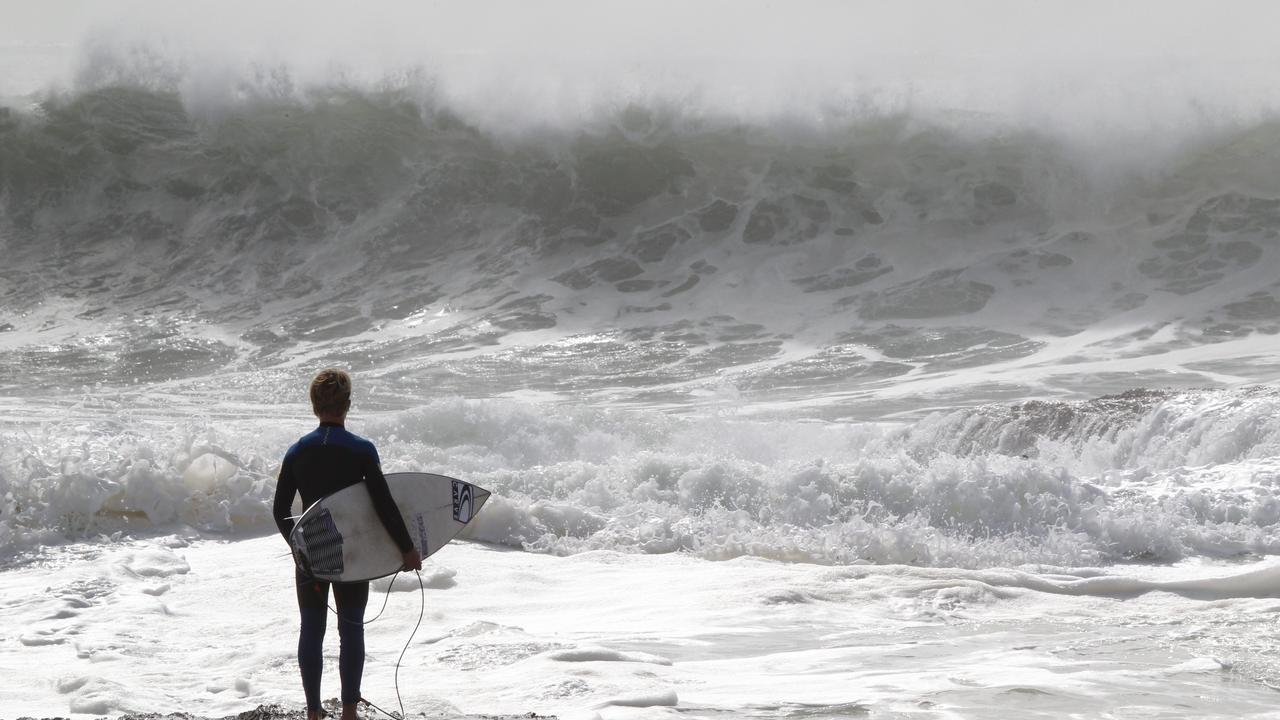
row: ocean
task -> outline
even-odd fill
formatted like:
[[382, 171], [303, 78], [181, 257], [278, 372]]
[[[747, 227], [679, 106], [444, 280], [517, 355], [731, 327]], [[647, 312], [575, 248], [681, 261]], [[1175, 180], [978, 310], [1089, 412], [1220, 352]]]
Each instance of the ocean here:
[[[0, 473], [0, 715], [74, 718], [174, 712], [209, 718], [300, 709], [290, 560], [269, 513], [282, 453], [312, 426], [306, 383], [326, 365], [350, 369], [356, 388], [349, 428], [377, 443], [385, 468], [460, 476], [494, 493], [473, 524], [417, 577], [375, 582], [364, 695], [381, 706], [446, 717], [535, 713], [571, 718], [1276, 718], [1280, 597], [1280, 276], [1280, 83], [1265, 70], [1280, 58], [1266, 33], [1278, 10], [1241, 1], [1234, 16], [1198, 3], [1067, 4], [947, 3], [491, 3], [383, 8], [132, 3], [112, 9], [66, 0], [44, 9], [9, 3], [10, 28], [0, 33]], [[326, 693], [337, 696], [336, 636], [329, 639]]]

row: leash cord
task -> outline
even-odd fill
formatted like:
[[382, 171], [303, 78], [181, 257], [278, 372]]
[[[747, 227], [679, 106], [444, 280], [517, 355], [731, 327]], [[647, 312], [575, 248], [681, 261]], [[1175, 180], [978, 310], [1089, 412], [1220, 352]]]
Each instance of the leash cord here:
[[417, 622], [397, 660], [394, 676], [396, 696], [400, 711], [399, 717], [390, 713], [366, 699], [362, 697], [361, 701], [381, 713], [396, 720], [402, 720], [406, 717], [399, 687], [398, 678], [403, 658], [422, 623], [425, 615], [425, 587], [419, 571], [415, 570], [415, 574], [418, 578], [420, 589], [420, 612]]
[[[393, 577], [384, 598], [384, 603], [378, 614], [371, 619], [359, 622], [360, 625], [368, 625], [380, 618], [385, 611], [396, 579], [400, 573], [398, 570]], [[346, 620], [339, 615], [336, 609], [332, 606], [327, 605], [328, 609], [333, 612], [340, 622], [347, 622], [350, 624], [355, 624], [354, 621]]]

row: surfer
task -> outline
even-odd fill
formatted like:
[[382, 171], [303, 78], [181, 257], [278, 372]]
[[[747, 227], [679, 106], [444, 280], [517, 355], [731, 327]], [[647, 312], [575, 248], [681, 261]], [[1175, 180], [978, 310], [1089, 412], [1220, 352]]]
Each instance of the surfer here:
[[[287, 541], [295, 523], [290, 514], [295, 494], [300, 494], [306, 507], [323, 497], [362, 481], [366, 484], [376, 512], [402, 554], [404, 569], [421, 570], [421, 558], [413, 544], [381, 471], [378, 453], [373, 443], [344, 429], [351, 398], [351, 378], [346, 372], [328, 367], [315, 376], [309, 388], [312, 407], [320, 426], [290, 447], [283, 460], [272, 508], [277, 525]], [[308, 720], [317, 720], [323, 716], [320, 700], [323, 640], [326, 629], [330, 583], [311, 578], [298, 569], [296, 573], [296, 593], [301, 618], [298, 658], [308, 710]], [[340, 640], [339, 671], [341, 682], [342, 720], [355, 720], [365, 656], [363, 619], [369, 593], [369, 582], [333, 583]]]

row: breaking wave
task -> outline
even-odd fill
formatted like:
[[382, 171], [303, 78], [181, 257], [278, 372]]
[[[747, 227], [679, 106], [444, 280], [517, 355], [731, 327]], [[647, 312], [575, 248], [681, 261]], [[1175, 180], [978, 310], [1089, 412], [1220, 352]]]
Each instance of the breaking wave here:
[[517, 390], [665, 405], [693, 404], [727, 386], [751, 399], [791, 402], [863, 392], [880, 399], [862, 417], [935, 404], [1111, 393], [1138, 386], [1205, 387], [1268, 377], [1273, 370], [1257, 342], [1280, 332], [1280, 302], [1272, 273], [1280, 223], [1280, 178], [1274, 171], [1277, 127], [1273, 122], [1198, 139], [1156, 171], [1107, 177], [1094, 160], [1048, 135], [896, 114], [856, 116], [822, 130], [708, 120], [657, 107], [624, 106], [590, 127], [503, 137], [470, 125], [455, 112], [396, 90], [312, 89], [303, 98], [249, 99], [212, 118], [191, 112], [176, 91], [111, 86], [51, 97], [32, 110], [0, 116], [0, 247], [5, 255], [0, 367], [38, 369], [24, 387], [49, 389], [88, 382], [162, 382], [325, 359], [473, 398]]
[[[1243, 109], [1218, 98], [1150, 133], [1136, 120], [1122, 132], [1079, 109], [1089, 103], [1035, 96], [1029, 113], [1005, 112], [1021, 97], [987, 74], [1000, 109], [965, 103], [934, 76], [927, 99], [880, 72], [836, 85], [830, 76], [785, 93], [803, 63], [769, 75], [760, 57], [703, 63], [739, 77], [709, 86], [704, 77], [604, 91], [617, 62], [581, 92], [499, 76], [520, 66], [519, 48], [476, 70], [465, 53], [377, 79], [270, 64], [205, 64], [141, 50], [123, 57], [104, 40], [72, 88], [5, 98], [0, 120], [0, 548], [20, 553], [68, 537], [186, 527], [222, 533], [271, 532], [267, 513], [280, 451], [300, 432], [305, 378], [322, 363], [353, 368], [359, 389], [355, 427], [379, 443], [390, 470], [425, 469], [463, 476], [496, 492], [472, 531], [474, 539], [560, 555], [602, 548], [723, 558], [748, 555], [821, 563], [908, 563], [937, 566], [1078, 565], [1277, 553], [1275, 393], [1264, 384], [1280, 373], [1272, 347], [1280, 329], [1280, 283], [1273, 274], [1280, 237], [1280, 125], [1263, 100]], [[759, 76], [769, 97], [735, 106], [733, 94]], [[1239, 86], [1194, 79], [1229, 96]]]
[[[721, 417], [690, 420], [652, 412], [544, 406], [508, 401], [447, 400], [370, 420], [363, 426], [382, 448], [387, 469], [447, 469], [495, 492], [468, 535], [474, 539], [558, 555], [601, 549], [655, 553], [688, 552], [716, 560], [745, 555], [818, 563], [904, 563], [934, 566], [991, 567], [1025, 565], [1088, 566], [1133, 559], [1164, 562], [1191, 556], [1223, 557], [1280, 552], [1278, 395], [1261, 389], [1245, 392], [1137, 393], [1080, 404], [1036, 403], [934, 414], [910, 425], [829, 425]], [[127, 425], [107, 432], [50, 423], [38, 435], [0, 434], [0, 476], [6, 500], [0, 518], [0, 544], [15, 550], [58, 539], [186, 525], [213, 532], [273, 532], [269, 509], [279, 451], [291, 437], [278, 423], [249, 430], [242, 424], [189, 425], [164, 432], [156, 425]]]

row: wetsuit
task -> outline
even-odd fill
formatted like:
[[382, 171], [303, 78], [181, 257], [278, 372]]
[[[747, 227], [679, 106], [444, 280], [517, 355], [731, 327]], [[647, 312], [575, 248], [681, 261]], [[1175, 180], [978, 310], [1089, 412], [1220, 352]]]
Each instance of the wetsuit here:
[[[296, 522], [290, 517], [294, 494], [301, 494], [304, 508], [325, 496], [362, 481], [367, 485], [375, 511], [402, 553], [415, 549], [386, 483], [375, 446], [369, 441], [347, 431], [341, 424], [324, 422], [314, 431], [304, 436], [287, 451], [279, 475], [273, 505], [273, 512], [278, 528], [287, 540]], [[320, 684], [322, 672], [322, 648], [326, 627], [330, 583], [309, 577], [296, 570], [296, 590], [301, 619], [298, 649], [298, 660], [309, 710], [320, 711]], [[364, 659], [363, 617], [369, 594], [369, 583], [334, 583], [333, 590], [339, 619], [340, 651], [339, 664], [343, 705], [359, 702]]]

